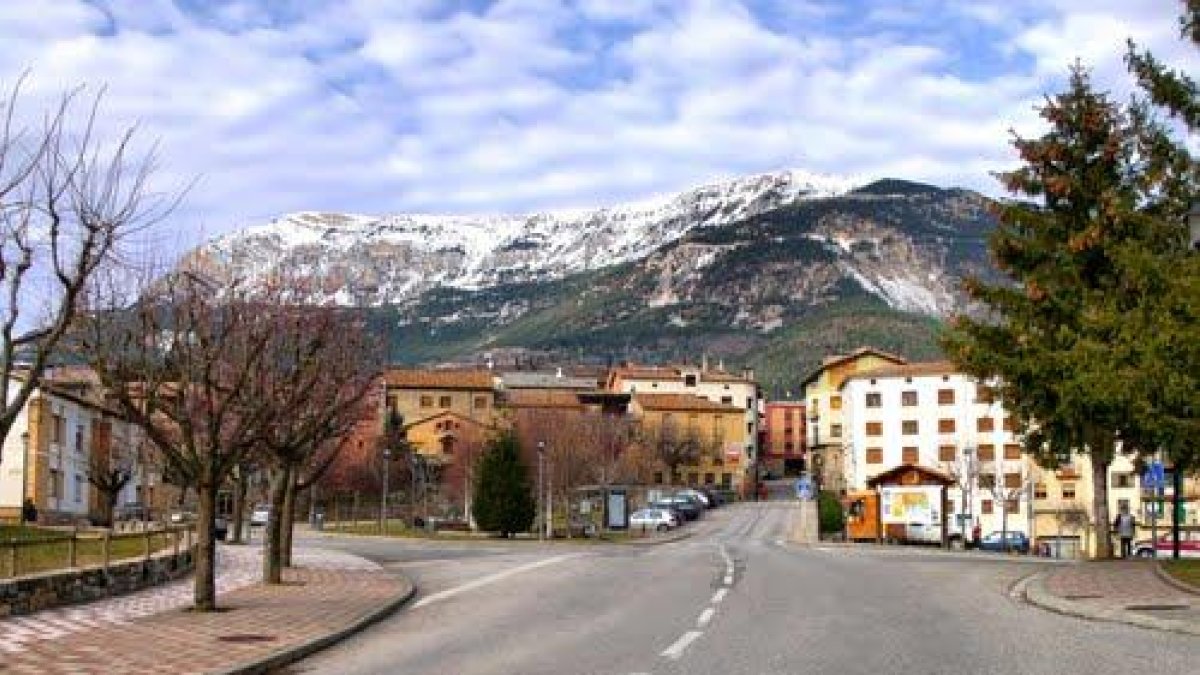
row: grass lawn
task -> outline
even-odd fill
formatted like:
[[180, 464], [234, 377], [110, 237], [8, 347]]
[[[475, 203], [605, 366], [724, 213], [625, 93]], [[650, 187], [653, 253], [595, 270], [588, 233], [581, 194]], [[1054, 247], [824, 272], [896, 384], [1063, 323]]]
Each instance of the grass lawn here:
[[[30, 527], [23, 530], [18, 527], [0, 526], [0, 578], [31, 574], [67, 568], [70, 560], [70, 538], [69, 533], [41, 528]], [[109, 560], [113, 562], [145, 556], [146, 536], [140, 533], [113, 535], [109, 542]], [[79, 535], [75, 548], [76, 568], [102, 564], [104, 559], [104, 540], [100, 534], [87, 533]], [[151, 532], [150, 537], [151, 553], [173, 548], [175, 542], [174, 533], [166, 532]]]
[[1196, 587], [1200, 588], [1200, 559], [1189, 559], [1185, 560], [1168, 560], [1162, 562], [1163, 568], [1175, 578]]

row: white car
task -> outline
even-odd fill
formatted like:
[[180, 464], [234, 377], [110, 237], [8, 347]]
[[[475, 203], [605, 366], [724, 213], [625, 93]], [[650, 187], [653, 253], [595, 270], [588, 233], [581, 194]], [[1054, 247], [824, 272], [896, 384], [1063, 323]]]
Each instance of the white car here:
[[699, 502], [706, 508], [711, 508], [712, 506], [711, 502], [708, 496], [699, 490], [691, 489], [683, 489], [676, 492], [676, 496], [681, 496], [689, 498]]
[[630, 527], [636, 529], [654, 529], [659, 532], [663, 532], [678, 526], [679, 522], [670, 510], [649, 508], [636, 511], [630, 517]]
[[270, 507], [265, 505], [255, 506], [252, 512], [250, 519], [250, 524], [253, 526], [263, 526], [267, 525], [270, 517]]

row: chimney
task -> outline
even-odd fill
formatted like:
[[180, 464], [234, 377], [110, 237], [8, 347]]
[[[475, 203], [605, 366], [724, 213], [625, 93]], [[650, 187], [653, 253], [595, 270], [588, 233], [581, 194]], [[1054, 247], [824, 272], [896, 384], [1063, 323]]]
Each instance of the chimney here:
[[708, 357], [706, 352], [702, 353], [701, 368], [701, 372], [708, 372]]
[[563, 378], [563, 371], [562, 367], [557, 367], [555, 377], [559, 379]]

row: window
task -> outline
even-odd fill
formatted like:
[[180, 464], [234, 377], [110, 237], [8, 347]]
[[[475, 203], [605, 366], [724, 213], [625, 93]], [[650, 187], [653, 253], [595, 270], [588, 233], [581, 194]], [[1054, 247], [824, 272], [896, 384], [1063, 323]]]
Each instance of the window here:
[[439, 396], [439, 408], [451, 408], [451, 396]]
[[51, 469], [49, 475], [49, 491], [51, 497], [57, 499], [62, 497], [62, 477], [60, 472], [56, 469]]
[[979, 476], [978, 481], [980, 488], [985, 489], [993, 489], [995, 486], [995, 476], [991, 474], [983, 474]]
[[866, 448], [866, 464], [882, 464], [883, 460], [883, 453], [882, 448], [874, 448]]
[[689, 472], [687, 479], [689, 485], [694, 486], [698, 485], [699, 479], [699, 472]]
[[1020, 501], [1016, 499], [1005, 500], [1005, 506], [1006, 512], [1011, 513], [1016, 513], [1020, 511]]
[[1130, 488], [1134, 487], [1134, 477], [1132, 473], [1123, 472], [1113, 474], [1113, 488]]
[[955, 462], [957, 457], [956, 446], [952, 445], [941, 445], [938, 450], [939, 456], [939, 461], [946, 462]]
[[83, 426], [77, 426], [75, 436], [75, 440], [74, 447], [77, 452], [83, 452], [83, 442], [84, 430]]
[[1006, 488], [1019, 488], [1022, 484], [1022, 476], [1018, 473], [1006, 473], [1004, 476], [1004, 483]]
[[723, 396], [720, 400], [721, 404], [732, 406], [733, 404], [733, 400], [732, 396]]
[[483, 396], [478, 396], [474, 398], [474, 409], [486, 409], [488, 406], [487, 402], [487, 398]]
[[433, 406], [433, 396], [421, 396], [419, 404], [421, 408], [428, 408]]
[[1003, 448], [1004, 459], [1009, 460], [1019, 460], [1021, 457], [1021, 446], [1018, 444], [1005, 444]]
[[877, 408], [881, 407], [881, 394], [877, 392], [866, 393], [865, 402], [865, 406], [869, 408]]
[[918, 392], [914, 390], [910, 390], [902, 392], [902, 406], [908, 407], [917, 406], [918, 404]]
[[55, 443], [60, 443], [64, 441], [65, 431], [65, 421], [62, 415], [54, 414], [52, 417], [51, 441]]
[[882, 422], [867, 422], [865, 427], [867, 436], [882, 436]]
[[956, 432], [956, 421], [953, 419], [939, 419], [938, 424], [938, 432], [944, 434]]
[[732, 487], [732, 473], [721, 473], [721, 483], [723, 487], [727, 489]]
[[830, 433], [831, 437], [836, 438], [840, 438], [842, 434], [842, 424], [833, 424], [830, 429]]
[[74, 477], [74, 501], [78, 503], [83, 501], [83, 490], [84, 480], [82, 475], [76, 474]]
[[754, 410], [754, 397], [746, 397], [746, 410]]
[[902, 433], [905, 435], [915, 435], [919, 433], [919, 425], [917, 420], [904, 420], [902, 423]]
[[1118, 505], [1117, 512], [1120, 513], [1130, 509], [1130, 499], [1118, 499]]
[[715, 482], [715, 474], [712, 472], [708, 472], [704, 474], [704, 485], [713, 485]]
[[1043, 500], [1047, 499], [1048, 496], [1046, 484], [1042, 483], [1037, 483], [1034, 487], [1034, 499]]
[[830, 408], [833, 410], [840, 410], [842, 406], [842, 401], [840, 395], [833, 395], [830, 399]]
[[685, 387], [695, 387], [697, 384], [697, 379], [695, 374], [689, 374], [685, 376], [684, 381]]
[[990, 432], [994, 430], [994, 420], [990, 417], [977, 418], [977, 432]]
[[906, 464], [919, 464], [918, 455], [918, 448], [912, 446], [902, 447], [902, 462]]
[[788, 441], [784, 443], [784, 448], [785, 452], [789, 452], [793, 451], [794, 447], [794, 443], [790, 441]]
[[995, 461], [995, 446], [992, 444], [982, 444], [978, 446], [978, 459], [981, 461]]
[[938, 405], [953, 405], [955, 402], [955, 391], [952, 389], [938, 389]]
[[1076, 486], [1072, 483], [1063, 483], [1061, 490], [1063, 500], [1076, 499]]
[[994, 402], [994, 392], [990, 387], [980, 386], [976, 390], [976, 396], [975, 403], [990, 404]]
[[1010, 415], [1003, 418], [1002, 427], [1004, 431], [1012, 432], [1016, 431], [1016, 423], [1015, 418]]
[[993, 500], [986, 499], [981, 501], [981, 513], [985, 515], [989, 515], [993, 513]]
[[656, 471], [653, 475], [653, 479], [655, 484], [663, 484], [664, 480], [664, 475], [662, 471]]

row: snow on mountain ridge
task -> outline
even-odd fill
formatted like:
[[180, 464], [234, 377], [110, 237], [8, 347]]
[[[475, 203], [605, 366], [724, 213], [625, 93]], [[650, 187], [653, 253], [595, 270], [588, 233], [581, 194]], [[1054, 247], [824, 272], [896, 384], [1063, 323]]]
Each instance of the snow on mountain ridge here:
[[682, 193], [596, 209], [574, 209], [522, 215], [446, 215], [400, 214], [380, 216], [308, 212], [284, 215], [274, 221], [215, 239], [188, 257], [221, 274], [253, 279], [281, 267], [323, 279], [330, 299], [343, 304], [380, 304], [401, 302], [435, 286], [478, 289], [503, 283], [552, 279], [639, 259], [696, 228], [733, 222], [798, 200], [839, 196], [864, 183], [858, 180], [818, 175], [797, 169], [749, 176], [698, 187]]

